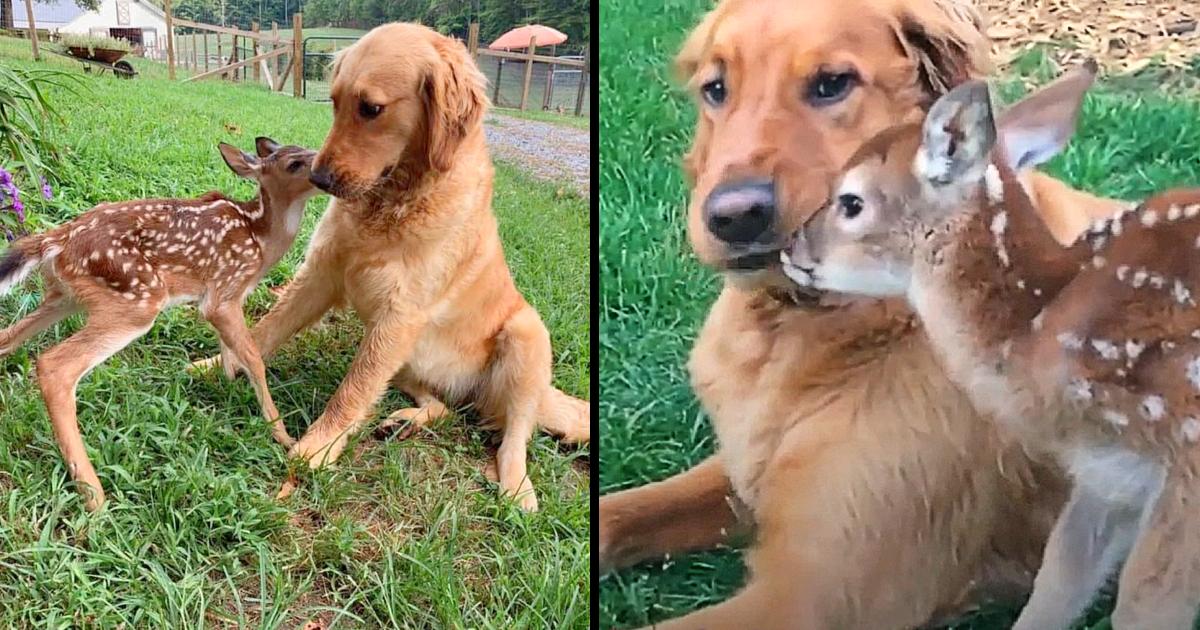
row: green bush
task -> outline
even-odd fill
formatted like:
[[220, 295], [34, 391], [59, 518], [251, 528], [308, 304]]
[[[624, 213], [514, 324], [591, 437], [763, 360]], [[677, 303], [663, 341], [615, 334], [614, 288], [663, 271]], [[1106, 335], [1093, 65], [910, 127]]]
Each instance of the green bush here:
[[[55, 110], [47, 95], [49, 88], [56, 87], [72, 90], [79, 84], [78, 76], [55, 70], [23, 70], [10, 68], [0, 65], [0, 233], [9, 239], [27, 229], [39, 229], [42, 223], [35, 218], [31, 225], [26, 225], [28, 203], [41, 204], [50, 200], [51, 194], [50, 182], [54, 177], [55, 170], [60, 164], [60, 154], [48, 135], [48, 127], [54, 122]], [[27, 194], [21, 197], [21, 189], [40, 189], [40, 194]]]

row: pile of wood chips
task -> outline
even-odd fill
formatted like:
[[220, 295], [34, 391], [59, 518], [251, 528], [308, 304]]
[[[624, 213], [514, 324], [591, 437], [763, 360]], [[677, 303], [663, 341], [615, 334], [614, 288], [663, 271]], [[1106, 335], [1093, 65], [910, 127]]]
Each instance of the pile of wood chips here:
[[976, 0], [988, 23], [987, 32], [993, 42], [993, 58], [1001, 69], [1035, 46], [1044, 45], [1059, 66], [1074, 64], [1093, 57], [1108, 74], [1132, 74], [1154, 63], [1177, 69], [1200, 67], [1200, 3], [1193, 0]]

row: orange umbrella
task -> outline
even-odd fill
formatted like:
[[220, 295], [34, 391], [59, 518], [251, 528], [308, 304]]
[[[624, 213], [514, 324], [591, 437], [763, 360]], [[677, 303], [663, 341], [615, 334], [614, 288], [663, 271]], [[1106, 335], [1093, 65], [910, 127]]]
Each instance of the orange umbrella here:
[[492, 50], [511, 49], [527, 49], [531, 38], [536, 36], [536, 46], [548, 46], [560, 44], [567, 40], [567, 35], [553, 28], [541, 25], [527, 25], [507, 31], [487, 47]]

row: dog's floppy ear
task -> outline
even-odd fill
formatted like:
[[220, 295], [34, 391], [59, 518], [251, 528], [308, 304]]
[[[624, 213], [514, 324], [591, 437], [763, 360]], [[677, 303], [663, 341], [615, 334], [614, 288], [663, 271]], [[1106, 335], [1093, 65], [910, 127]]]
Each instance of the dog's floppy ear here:
[[426, 77], [424, 95], [428, 129], [427, 148], [430, 167], [438, 171], [445, 171], [450, 168], [456, 150], [469, 131], [480, 124], [487, 102], [484, 77], [461, 43], [449, 38], [440, 38], [433, 43], [441, 59]]
[[970, 0], [911, 0], [897, 3], [898, 9], [893, 28], [902, 48], [915, 65], [920, 87], [932, 101], [956, 86], [971, 79], [986, 76], [991, 70], [990, 47], [983, 18]]
[[699, 68], [711, 44], [717, 26], [720, 22], [724, 14], [721, 8], [728, 5], [721, 5], [707, 13], [701, 21], [689, 34], [676, 57], [674, 67], [678, 79], [686, 82], [691, 80]]

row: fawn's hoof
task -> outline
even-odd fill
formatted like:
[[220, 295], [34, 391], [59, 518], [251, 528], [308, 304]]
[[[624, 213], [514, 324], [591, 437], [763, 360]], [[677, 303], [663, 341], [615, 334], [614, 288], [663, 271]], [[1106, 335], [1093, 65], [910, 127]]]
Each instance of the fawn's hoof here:
[[331, 438], [321, 435], [310, 433], [306, 435], [290, 449], [288, 454], [290, 458], [300, 458], [306, 460], [312, 470], [334, 462], [339, 457], [347, 442], [348, 437], [344, 432]]
[[195, 361], [190, 364], [187, 369], [187, 372], [195, 374], [196, 373], [206, 373], [211, 371], [216, 368], [221, 366], [221, 360], [219, 356], [215, 356], [209, 358]]

